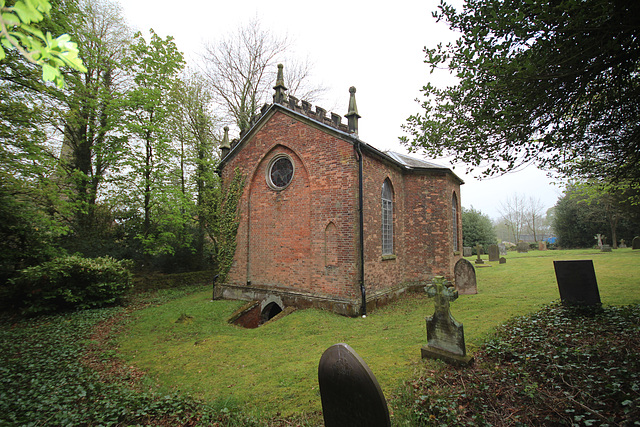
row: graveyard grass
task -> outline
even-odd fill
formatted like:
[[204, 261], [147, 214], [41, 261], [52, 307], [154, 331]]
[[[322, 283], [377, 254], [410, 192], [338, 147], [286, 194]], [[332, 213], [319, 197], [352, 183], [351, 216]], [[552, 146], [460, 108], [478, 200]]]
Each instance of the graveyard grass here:
[[[372, 312], [365, 318], [348, 318], [318, 310], [300, 310], [255, 329], [246, 329], [228, 324], [226, 320], [243, 303], [235, 301], [211, 301], [210, 289], [134, 312], [124, 330], [117, 338], [118, 352], [126, 363], [146, 372], [148, 385], [164, 391], [185, 393], [228, 411], [239, 411], [250, 416], [265, 417], [306, 415], [318, 419], [321, 408], [317, 379], [318, 362], [324, 350], [338, 342], [346, 342], [365, 360], [381, 384], [392, 414], [403, 384], [439, 363], [420, 360], [420, 347], [426, 343], [425, 317], [433, 313], [433, 302], [424, 295], [414, 295]], [[534, 251], [524, 254], [509, 252], [506, 265], [485, 261], [490, 267], [477, 268], [478, 295], [462, 295], [450, 305], [453, 316], [464, 325], [467, 352], [473, 354], [492, 336], [498, 326], [511, 318], [536, 311], [559, 299], [553, 264], [553, 260], [592, 259], [603, 305], [623, 305], [640, 303], [640, 251], [620, 249], [607, 253], [596, 250]]]

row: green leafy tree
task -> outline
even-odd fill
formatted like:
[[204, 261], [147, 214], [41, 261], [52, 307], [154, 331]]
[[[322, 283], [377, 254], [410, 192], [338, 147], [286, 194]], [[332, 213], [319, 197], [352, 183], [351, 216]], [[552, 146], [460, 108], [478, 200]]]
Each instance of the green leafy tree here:
[[130, 172], [127, 179], [129, 203], [140, 208], [143, 216], [142, 229], [139, 236], [148, 254], [174, 253], [176, 245], [180, 244], [183, 226], [187, 223], [192, 213], [184, 208], [187, 204], [179, 182], [179, 169], [176, 164], [177, 153], [171, 139], [170, 119], [176, 110], [175, 100], [170, 95], [178, 83], [178, 76], [184, 65], [183, 55], [178, 50], [171, 36], [164, 40], [152, 30], [148, 44], [141, 32], [136, 34], [130, 52], [125, 61], [133, 77], [133, 85], [126, 95], [127, 110], [126, 121], [126, 130], [129, 136], [130, 154], [127, 162]]
[[492, 222], [488, 215], [482, 213], [472, 207], [469, 209], [463, 207], [462, 212], [462, 221], [463, 245], [469, 247], [475, 247], [476, 244], [480, 244], [485, 248], [492, 244], [496, 244], [497, 238]]
[[61, 89], [64, 85], [64, 78], [60, 69], [65, 66], [82, 72], [87, 71], [78, 55], [77, 43], [71, 41], [69, 34], [63, 34], [55, 38], [49, 31], [44, 32], [36, 26], [51, 12], [51, 3], [47, 0], [20, 0], [13, 2], [9, 0], [0, 0], [0, 61], [5, 60], [6, 50], [15, 50], [30, 62], [36, 64], [42, 68], [42, 80], [47, 81], [54, 81]]
[[51, 91], [52, 97], [56, 100], [55, 107], [62, 107], [53, 111], [54, 123], [63, 137], [61, 160], [72, 195], [71, 199], [76, 203], [76, 234], [79, 239], [86, 240], [87, 233], [92, 234], [96, 230], [95, 211], [100, 189], [112, 169], [117, 169], [126, 149], [122, 135], [122, 99], [124, 95], [125, 71], [123, 67], [124, 56], [129, 44], [131, 32], [125, 22], [119, 5], [108, 0], [81, 2], [79, 11], [74, 16], [74, 37], [81, 42], [85, 57], [86, 71], [83, 75], [68, 75], [66, 89], [62, 91]]
[[500, 0], [467, 0], [460, 11], [443, 1], [434, 16], [438, 21], [445, 20], [460, 36], [455, 42], [426, 49], [426, 62], [433, 69], [448, 68], [459, 81], [450, 87], [439, 88], [429, 82], [423, 89], [422, 112], [409, 118], [404, 128], [411, 135], [403, 140], [415, 150], [424, 150], [431, 155], [448, 155], [489, 175], [514, 169], [523, 164], [534, 162], [545, 168], [553, 168], [568, 176], [595, 177], [625, 186], [640, 184], [640, 108], [637, 100], [640, 94], [640, 19], [640, 2], [628, 0], [505, 1]]
[[[208, 186], [216, 185], [215, 169], [217, 164], [218, 158], [214, 149], [217, 144], [214, 135], [214, 130], [218, 121], [211, 110], [212, 95], [207, 86], [206, 82], [200, 74], [192, 72], [183, 77], [173, 94], [176, 101], [176, 111], [172, 118], [172, 127], [174, 131], [174, 138], [180, 143], [180, 172], [181, 190], [185, 197], [189, 197], [189, 192], [194, 193], [190, 200], [195, 201], [195, 212], [202, 212]], [[197, 214], [195, 248], [200, 264], [204, 264], [205, 240], [206, 233], [203, 215]]]

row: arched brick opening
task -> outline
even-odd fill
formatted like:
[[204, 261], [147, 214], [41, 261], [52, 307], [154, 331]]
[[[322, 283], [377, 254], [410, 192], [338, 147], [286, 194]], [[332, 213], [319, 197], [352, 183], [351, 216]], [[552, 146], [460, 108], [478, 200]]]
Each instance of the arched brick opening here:
[[266, 305], [262, 311], [260, 325], [270, 320], [278, 314], [284, 310], [277, 302], [271, 302]]

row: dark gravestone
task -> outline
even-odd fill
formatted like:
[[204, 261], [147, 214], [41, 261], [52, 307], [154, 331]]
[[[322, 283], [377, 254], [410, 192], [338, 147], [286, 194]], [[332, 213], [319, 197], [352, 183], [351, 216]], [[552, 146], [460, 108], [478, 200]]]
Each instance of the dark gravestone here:
[[426, 318], [427, 334], [428, 345], [422, 347], [421, 352], [422, 358], [428, 358], [439, 359], [451, 364], [466, 366], [470, 365], [473, 361], [473, 357], [466, 355], [466, 350], [464, 336], [463, 325], [455, 320], [450, 313], [450, 301], [455, 300], [458, 296], [458, 291], [445, 286], [446, 280], [442, 277], [434, 277], [433, 284], [427, 286], [427, 292], [429, 296], [434, 297], [434, 305], [435, 310], [433, 315]]
[[489, 244], [488, 251], [489, 257], [489, 261], [498, 261], [500, 256], [499, 251], [498, 245], [494, 244], [490, 245]]
[[506, 264], [507, 261], [505, 257], [501, 257], [499, 260], [499, 264]]
[[460, 294], [477, 294], [476, 274], [472, 262], [462, 258], [456, 262], [454, 269], [455, 283], [456, 288]]
[[529, 249], [529, 244], [525, 242], [520, 242], [516, 245], [516, 249], [518, 253], [527, 253]]
[[563, 304], [570, 305], [583, 305], [596, 306], [601, 304], [595, 273], [592, 260], [570, 260], [568, 261], [554, 261], [554, 267], [561, 300]]
[[332, 346], [323, 353], [318, 366], [318, 377], [325, 427], [387, 427], [391, 425], [387, 404], [380, 386], [372, 372], [362, 358], [347, 344], [341, 343]]
[[472, 248], [470, 247], [463, 247], [463, 255], [464, 257], [468, 257], [472, 256]]
[[632, 243], [632, 249], [640, 249], [640, 236], [637, 236], [633, 238]]

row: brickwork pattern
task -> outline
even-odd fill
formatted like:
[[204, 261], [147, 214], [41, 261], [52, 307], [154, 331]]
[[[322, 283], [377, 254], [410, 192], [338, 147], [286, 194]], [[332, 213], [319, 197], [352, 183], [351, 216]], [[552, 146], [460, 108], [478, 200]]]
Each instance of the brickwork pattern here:
[[[239, 167], [248, 179], [240, 204], [240, 219], [234, 263], [227, 281], [235, 286], [248, 284], [285, 290], [289, 289], [348, 299], [358, 299], [360, 294], [358, 279], [358, 165], [352, 143], [323, 129], [320, 125], [305, 122], [291, 114], [276, 110], [226, 164], [222, 172], [223, 180], [228, 180], [235, 169]], [[451, 202], [454, 191], [460, 201], [459, 186], [450, 173], [439, 171], [406, 172], [393, 163], [364, 153], [364, 188], [365, 286], [369, 295], [406, 282], [424, 281], [441, 274], [452, 281], [454, 264], [460, 256], [454, 254], [451, 236], [453, 231]], [[385, 178], [391, 182], [394, 195], [394, 256], [382, 257], [381, 216], [381, 190]], [[296, 169], [290, 185], [282, 190], [273, 190], [267, 183], [268, 167], [274, 156], [289, 155]], [[458, 205], [458, 240], [462, 242], [460, 217]]]

